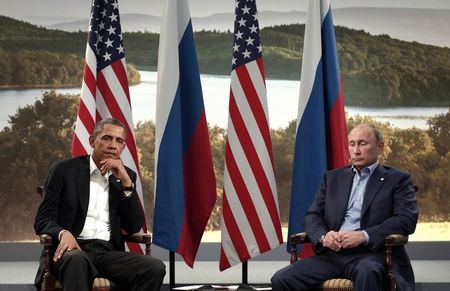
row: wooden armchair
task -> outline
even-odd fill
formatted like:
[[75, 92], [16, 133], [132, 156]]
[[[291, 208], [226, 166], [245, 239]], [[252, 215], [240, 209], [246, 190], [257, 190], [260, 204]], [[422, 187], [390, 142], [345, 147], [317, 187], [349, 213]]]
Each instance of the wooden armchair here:
[[[45, 254], [44, 265], [44, 269], [41, 288], [41, 291], [62, 291], [63, 289], [59, 281], [55, 277], [52, 273], [53, 267], [52, 236], [43, 233], [40, 237], [40, 243], [43, 245]], [[130, 242], [134, 243], [145, 244], [145, 255], [151, 255], [151, 235], [147, 233], [137, 233], [130, 235], [123, 235], [122, 240], [126, 242]], [[94, 283], [93, 281], [92, 291], [106, 291], [114, 289], [114, 284], [105, 278], [95, 278]], [[42, 198], [43, 192], [43, 188], [44, 187], [40, 186], [35, 189]]]
[[[387, 286], [386, 290], [392, 291], [396, 290], [395, 278], [392, 269], [393, 265], [392, 256], [392, 251], [394, 246], [400, 246], [405, 245], [408, 241], [408, 236], [397, 234], [393, 234], [388, 236], [385, 240], [386, 252], [386, 266], [387, 272], [386, 277]], [[316, 290], [319, 291], [349, 291], [353, 290], [353, 284], [351, 280], [343, 278], [335, 278], [324, 281]], [[291, 247], [291, 258], [290, 260], [291, 264], [298, 260], [297, 251], [297, 244], [310, 243], [310, 241], [305, 232], [292, 235], [289, 240]]]

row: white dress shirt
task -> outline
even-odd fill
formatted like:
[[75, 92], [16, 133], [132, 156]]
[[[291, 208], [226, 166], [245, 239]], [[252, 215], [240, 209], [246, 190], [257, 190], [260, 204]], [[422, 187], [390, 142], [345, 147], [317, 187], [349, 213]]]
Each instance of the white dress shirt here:
[[89, 203], [86, 220], [82, 231], [78, 237], [80, 239], [100, 239], [108, 241], [110, 240], [110, 231], [109, 208], [109, 182], [108, 178], [112, 173], [108, 173], [102, 177], [100, 170], [97, 167], [91, 155], [90, 158], [90, 183], [89, 187], [90, 191], [89, 196]]

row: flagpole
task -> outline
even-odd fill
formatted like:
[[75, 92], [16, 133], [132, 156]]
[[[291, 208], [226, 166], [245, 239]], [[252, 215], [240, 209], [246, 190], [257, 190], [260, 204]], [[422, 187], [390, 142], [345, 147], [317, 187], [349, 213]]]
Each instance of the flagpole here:
[[248, 261], [244, 261], [243, 263], [242, 261], [242, 284], [243, 284], [247, 285], [248, 283]]
[[170, 290], [172, 290], [175, 286], [175, 254], [173, 251], [169, 251], [169, 282]]

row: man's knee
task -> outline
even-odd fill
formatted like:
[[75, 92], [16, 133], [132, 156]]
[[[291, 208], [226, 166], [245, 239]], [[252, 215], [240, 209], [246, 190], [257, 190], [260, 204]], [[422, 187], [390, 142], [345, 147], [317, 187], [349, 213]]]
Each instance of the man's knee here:
[[161, 261], [159, 260], [155, 260], [154, 265], [154, 272], [160, 276], [162, 277], [165, 276], [166, 272], [166, 268], [165, 264]]
[[164, 277], [166, 273], [166, 267], [164, 263], [160, 260], [152, 257], [142, 256], [147, 260], [146, 265], [147, 266], [146, 271], [147, 275], [154, 277]]
[[376, 259], [366, 259], [362, 260], [355, 266], [351, 276], [351, 280], [353, 281], [355, 290], [382, 290], [385, 283], [385, 275], [386, 271], [384, 266], [384, 262]]
[[86, 253], [83, 251], [75, 249], [76, 250], [66, 251], [64, 254], [61, 260], [61, 267], [67, 268], [68, 267], [72, 269], [73, 268], [85, 268], [83, 269], [84, 271], [86, 267], [90, 265], [90, 260]]
[[71, 288], [70, 290], [89, 290], [90, 285], [91, 286], [95, 276], [98, 274], [96, 269], [90, 260], [86, 253], [80, 250], [72, 250], [64, 253], [64, 254], [61, 260], [57, 265], [57, 276], [61, 282], [64, 287], [66, 287], [66, 283], [70, 284]]
[[386, 272], [384, 263], [383, 261], [366, 259], [368, 260], [361, 260], [354, 269], [357, 276], [369, 276], [374, 275], [379, 276], [383, 276]]
[[285, 272], [282, 272], [282, 270], [279, 270], [272, 276], [271, 281], [272, 290], [277, 291], [285, 290], [284, 286], [286, 285], [286, 279]]

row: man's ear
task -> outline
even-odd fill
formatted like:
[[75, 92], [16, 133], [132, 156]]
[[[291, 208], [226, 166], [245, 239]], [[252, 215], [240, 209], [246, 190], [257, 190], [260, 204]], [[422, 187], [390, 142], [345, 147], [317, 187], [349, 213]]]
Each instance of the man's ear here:
[[89, 142], [91, 147], [93, 148], [94, 146], [95, 137], [91, 135], [89, 138]]
[[378, 147], [378, 154], [381, 154], [383, 152], [384, 146], [384, 141], [380, 141], [382, 142], [379, 142]]

